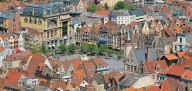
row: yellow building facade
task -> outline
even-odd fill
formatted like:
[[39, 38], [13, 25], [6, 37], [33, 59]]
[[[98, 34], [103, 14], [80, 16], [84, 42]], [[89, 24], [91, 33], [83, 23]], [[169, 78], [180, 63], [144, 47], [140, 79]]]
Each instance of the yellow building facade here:
[[103, 6], [106, 2], [110, 8], [114, 8], [115, 4], [119, 1], [125, 1], [123, 0], [101, 0], [103, 4]]
[[21, 25], [22, 27], [26, 28], [30, 28], [37, 29], [37, 30], [45, 33], [46, 37], [46, 39], [55, 38], [62, 38], [64, 36], [70, 36], [71, 32], [71, 20], [70, 15], [68, 10], [63, 8], [64, 6], [63, 7], [62, 3], [54, 3], [50, 5], [42, 5], [26, 6], [23, 11], [23, 12], [20, 17]]

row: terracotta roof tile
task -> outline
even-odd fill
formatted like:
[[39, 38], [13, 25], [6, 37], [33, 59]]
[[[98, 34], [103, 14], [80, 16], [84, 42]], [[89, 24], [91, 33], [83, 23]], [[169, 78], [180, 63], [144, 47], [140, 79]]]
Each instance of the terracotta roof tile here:
[[35, 72], [37, 68], [40, 63], [44, 63], [45, 60], [34, 58], [32, 58], [29, 63], [26, 69], [32, 73], [36, 73]]
[[165, 6], [163, 6], [160, 10], [160, 12], [166, 14], [170, 14], [171, 13], [171, 9]]
[[188, 66], [191, 71], [192, 69], [192, 59], [189, 59], [185, 60], [185, 61], [181, 63], [181, 66], [185, 67]]
[[8, 71], [7, 75], [7, 79], [11, 81], [12, 83], [16, 83], [20, 78], [22, 74], [20, 73], [12, 72]]
[[158, 67], [160, 71], [166, 69], [168, 67], [165, 61], [163, 60], [160, 60], [156, 61], [146, 62], [144, 63], [145, 67], [147, 73], [153, 73], [156, 67]]
[[135, 88], [134, 87], [130, 87], [130, 88], [123, 89], [122, 91], [135, 91]]
[[5, 78], [0, 78], [0, 86], [2, 86], [12, 84], [12, 82]]
[[148, 91], [160, 91], [160, 90], [159, 86], [151, 86], [151, 87], [146, 90]]
[[137, 25], [137, 22], [131, 22], [131, 26], [134, 27]]
[[67, 71], [71, 64], [76, 61], [83, 61], [79, 58], [75, 58], [77, 59], [67, 60], [62, 62], [62, 64], [64, 68], [65, 71]]
[[182, 29], [178, 26], [174, 26], [174, 28], [177, 34], [180, 34], [182, 31]]
[[184, 57], [185, 53], [183, 50], [182, 52], [178, 52], [175, 54], [179, 55], [177, 56], [181, 58]]
[[[40, 71], [44, 70], [43, 69], [44, 66], [45, 68], [46, 64], [42, 63], [38, 63], [40, 64], [38, 66]], [[38, 69], [38, 68], [37, 67], [37, 69]]]
[[172, 30], [171, 29], [169, 26], [168, 28], [163, 29], [165, 30], [165, 32], [170, 36], [168, 37], [175, 36], [175, 32]]
[[108, 16], [110, 12], [107, 10], [99, 10], [101, 11], [96, 11], [95, 14], [106, 15]]
[[79, 86], [83, 81], [84, 80], [76, 79], [71, 82], [71, 83], [76, 85]]
[[65, 81], [61, 81], [55, 80], [52, 84], [52, 85], [51, 89], [54, 90], [58, 88], [59, 86], [61, 88], [65, 91], [66, 87], [66, 82]]
[[87, 62], [83, 63], [83, 64], [85, 72], [85, 74], [89, 77], [95, 74], [95, 70], [93, 65], [92, 62]]
[[9, 55], [5, 58], [2, 60], [8, 61], [21, 60], [22, 60], [28, 55], [33, 54], [29, 51], [23, 51], [25, 52], [16, 53]]
[[168, 74], [175, 75], [176, 76], [180, 76], [180, 77], [184, 74], [185, 70], [183, 66], [180, 66], [174, 65], [170, 67], [167, 73]]
[[85, 76], [83, 70], [79, 69], [80, 70], [75, 70], [73, 71], [75, 75], [75, 76], [77, 79], [81, 79]]
[[182, 79], [188, 80], [192, 80], [192, 71], [188, 70], [183, 74]]
[[6, 49], [4, 47], [0, 47], [0, 53], [4, 51]]
[[173, 91], [173, 88], [177, 89], [178, 88], [180, 90], [186, 91], [185, 90], [186, 87], [178, 81], [174, 79], [170, 78], [168, 78], [162, 82], [162, 87], [161, 91]]
[[108, 64], [101, 59], [99, 58], [92, 58], [92, 59], [94, 63], [97, 67], [102, 66], [107, 66]]
[[173, 54], [168, 54], [164, 56], [169, 60], [173, 60], [178, 58]]
[[149, 13], [154, 11], [150, 8], [142, 8], [142, 9], [145, 13]]
[[161, 74], [167, 74], [167, 73], [169, 70], [169, 68], [166, 68], [159, 73]]

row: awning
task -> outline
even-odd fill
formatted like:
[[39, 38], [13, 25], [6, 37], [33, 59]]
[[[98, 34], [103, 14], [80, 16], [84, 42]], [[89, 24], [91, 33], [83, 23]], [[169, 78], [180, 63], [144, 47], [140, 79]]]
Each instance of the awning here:
[[20, 53], [22, 51], [20, 49], [16, 49], [15, 51], [16, 53]]
[[54, 47], [55, 47], [55, 44], [51, 45]]
[[107, 42], [107, 40], [99, 40], [98, 42], [102, 44], [108, 43]]
[[88, 44], [92, 44], [96, 45], [97, 43], [92, 42], [88, 42]]

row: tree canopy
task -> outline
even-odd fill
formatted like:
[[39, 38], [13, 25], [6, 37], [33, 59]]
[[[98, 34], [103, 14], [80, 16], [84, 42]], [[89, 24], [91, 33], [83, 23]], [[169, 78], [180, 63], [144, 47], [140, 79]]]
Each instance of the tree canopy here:
[[58, 50], [62, 52], [60, 53], [65, 53], [67, 50], [67, 46], [63, 43], [62, 43], [58, 46]]
[[108, 4], [106, 3], [104, 4], [105, 10], [108, 10], [109, 8]]
[[73, 52], [75, 49], [76, 51], [76, 46], [74, 44], [70, 44], [69, 46], [68, 44], [68, 51]]
[[129, 11], [134, 8], [134, 5], [125, 3], [123, 1], [119, 1], [115, 4], [114, 8], [115, 10], [124, 9], [128, 10]]
[[118, 52], [118, 59], [122, 58], [124, 52], [121, 50]]
[[37, 45], [33, 46], [32, 46], [30, 50], [33, 54], [36, 53], [41, 52], [41, 50], [39, 46]]
[[93, 12], [100, 10], [100, 7], [95, 4], [90, 4], [87, 9], [88, 13], [89, 12], [95, 13]]
[[104, 44], [100, 45], [100, 46], [98, 50], [98, 53], [101, 54], [103, 54], [103, 52], [107, 52], [108, 48], [107, 44]]

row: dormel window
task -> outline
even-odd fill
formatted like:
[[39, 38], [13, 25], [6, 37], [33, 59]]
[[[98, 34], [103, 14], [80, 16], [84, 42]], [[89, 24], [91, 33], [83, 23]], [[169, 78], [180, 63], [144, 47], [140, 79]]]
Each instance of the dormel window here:
[[27, 17], [26, 19], [25, 17], [24, 22], [27, 23], [28, 21]]

